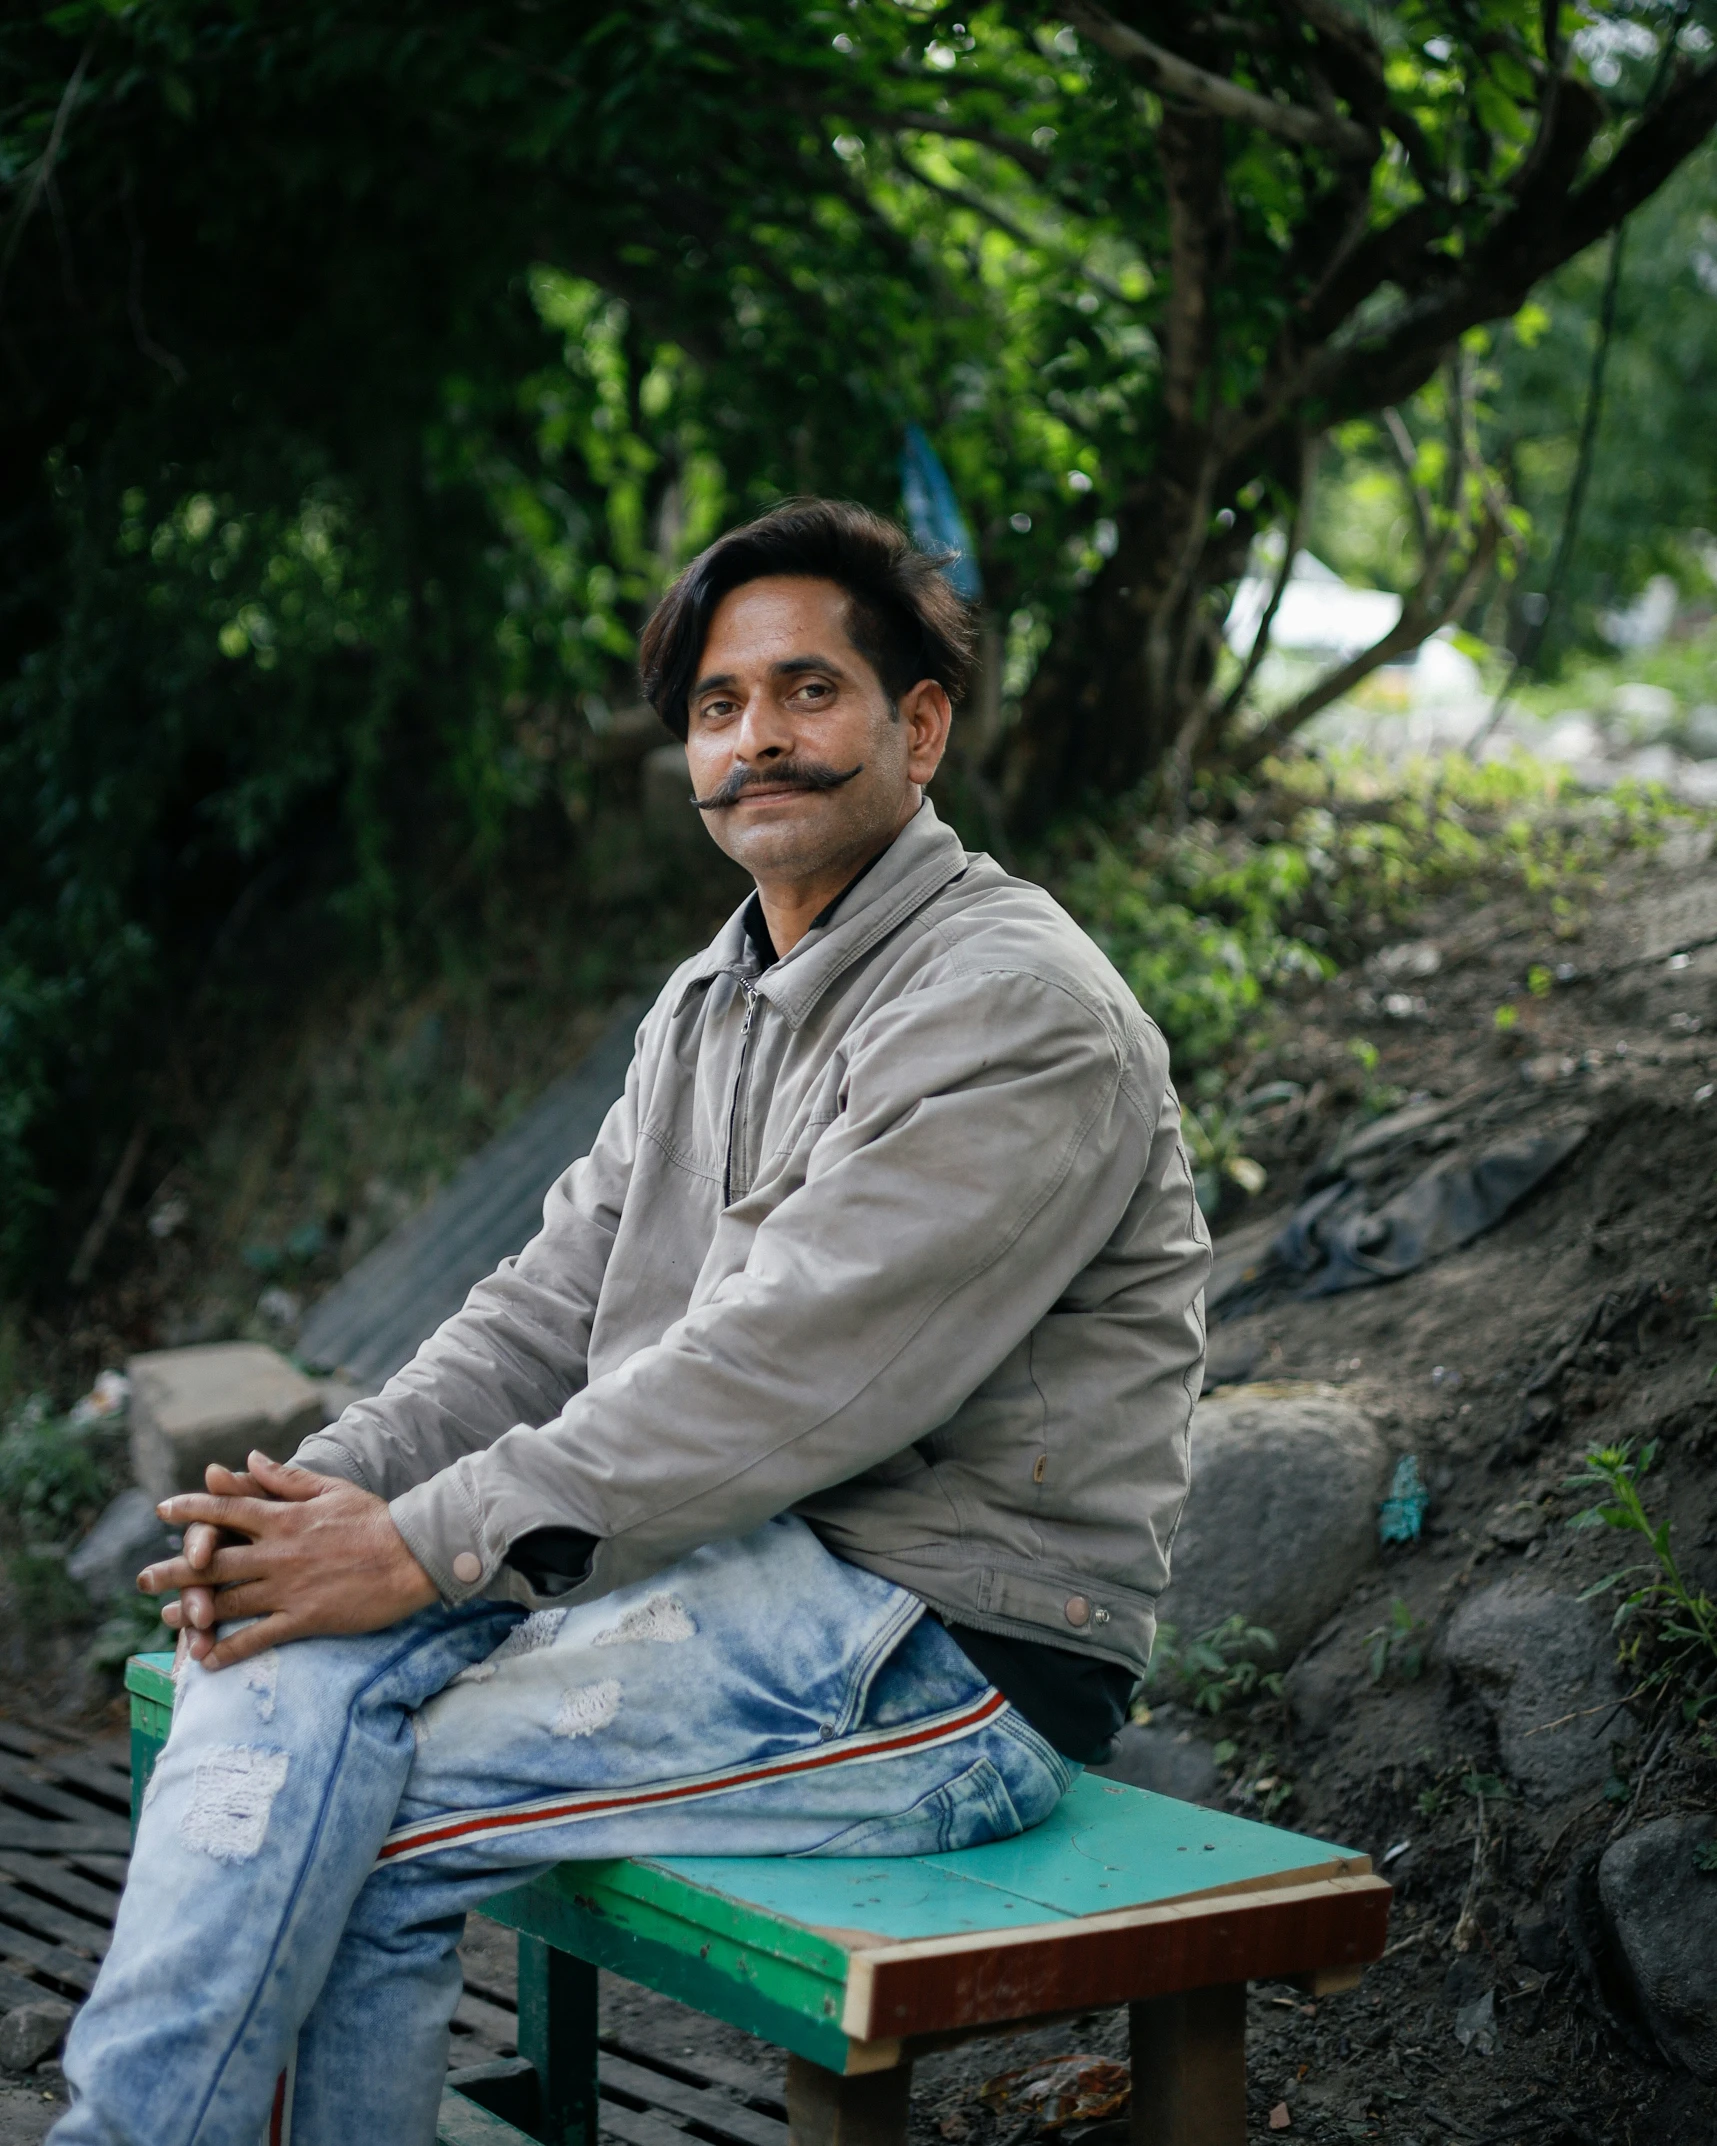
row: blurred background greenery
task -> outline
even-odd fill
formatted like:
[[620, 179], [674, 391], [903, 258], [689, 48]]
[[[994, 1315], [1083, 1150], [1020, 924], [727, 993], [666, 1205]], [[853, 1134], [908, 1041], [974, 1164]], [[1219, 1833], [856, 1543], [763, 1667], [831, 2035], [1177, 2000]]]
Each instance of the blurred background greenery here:
[[[1365, 774], [1310, 727], [1319, 678], [1359, 665], [1333, 711], [1389, 722], [1418, 638], [1439, 631], [1467, 664], [1466, 734], [1534, 638], [1517, 708], [1549, 724], [1658, 674], [1679, 751], [1712, 682], [1717, 512], [1713, 8], [1242, 0], [1225, 7], [945, 6], [910, 0], [325, 6], [254, 0], [69, 0], [0, 22], [0, 365], [0, 1257], [14, 1385], [64, 1349], [86, 1370], [123, 1347], [237, 1331], [262, 1285], [313, 1293], [575, 1055], [615, 996], [696, 942], [737, 892], [684, 813], [665, 736], [637, 703], [635, 634], [671, 575], [721, 528], [788, 492], [833, 491], [898, 512], [905, 428], [922, 425], [952, 479], [984, 586], [985, 666], [937, 800], [968, 836], [1053, 884], [1116, 954], [1218, 1125], [1228, 1057], [1266, 996], [1361, 948], [1453, 879], [1568, 885], [1658, 809], [1636, 781], [1570, 834], [1569, 775], [1511, 759]], [[1267, 593], [1303, 549], [1358, 588], [1406, 599], [1398, 646], [1277, 659], [1232, 629], [1240, 591]], [[1543, 608], [1586, 430], [1593, 434], [1584, 510], [1553, 605]], [[1606, 332], [1611, 232], [1626, 231]]]

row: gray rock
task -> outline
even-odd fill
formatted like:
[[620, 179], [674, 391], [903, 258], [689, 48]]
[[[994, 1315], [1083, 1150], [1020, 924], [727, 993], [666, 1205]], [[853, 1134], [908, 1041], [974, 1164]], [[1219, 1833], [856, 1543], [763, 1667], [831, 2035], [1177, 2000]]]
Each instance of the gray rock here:
[[0, 2065], [12, 2071], [27, 2071], [58, 2049], [75, 2014], [73, 2005], [45, 1994], [41, 1999], [17, 2006], [0, 2016]]
[[1717, 2084], [1717, 1878], [1698, 1869], [1696, 1851], [1717, 1839], [1717, 1814], [1676, 1815], [1654, 1821], [1616, 1840], [1604, 1853], [1598, 1871], [1599, 1898], [1608, 1933], [1621, 1960], [1641, 2014], [1663, 2053], [1707, 2085]]
[[101, 1602], [130, 1591], [141, 1566], [172, 1554], [173, 1538], [155, 1513], [155, 1501], [148, 1491], [133, 1486], [117, 1494], [67, 1559], [68, 1574], [82, 1585], [94, 1601]]
[[1335, 1732], [1346, 1723], [1355, 1694], [1364, 1687], [1365, 1673], [1357, 1658], [1328, 1645], [1309, 1647], [1287, 1672], [1284, 1688], [1297, 1732], [1317, 1738]]
[[1695, 761], [1717, 760], [1717, 704], [1699, 703], [1690, 710], [1685, 722], [1684, 741], [1686, 749]]
[[1194, 1408], [1191, 1437], [1192, 1488], [1173, 1548], [1171, 1581], [1159, 1610], [1184, 1638], [1197, 1635], [1236, 1611], [1275, 1634], [1278, 1665], [1289, 1662], [1340, 1604], [1378, 1554], [1376, 1519], [1391, 1460], [1372, 1421], [1328, 1386], [1271, 1382], [1211, 1395]]
[[1616, 727], [1638, 745], [1651, 745], [1663, 739], [1675, 723], [1678, 712], [1676, 696], [1666, 688], [1641, 681], [1619, 685], [1611, 696], [1607, 713]]
[[1528, 1794], [1547, 1800], [1600, 1788], [1613, 1770], [1611, 1746], [1633, 1741], [1638, 1728], [1629, 1714], [1615, 1710], [1625, 1688], [1617, 1674], [1608, 1615], [1597, 1605], [1510, 1580], [1488, 1588], [1463, 1605], [1444, 1635], [1444, 1656], [1459, 1678], [1475, 1687], [1493, 1718], [1502, 1768]]
[[1087, 1769], [1092, 1773], [1159, 1794], [1196, 1803], [1216, 1803], [1223, 1785], [1209, 1745], [1188, 1729], [1154, 1721], [1148, 1724], [1129, 1722], [1118, 1734], [1113, 1755], [1107, 1762]]
[[323, 1426], [324, 1413], [319, 1389], [277, 1352], [261, 1344], [224, 1343], [153, 1352], [132, 1358], [127, 1368], [131, 1379], [130, 1439], [133, 1473], [154, 1499], [203, 1486], [204, 1467], [212, 1461], [240, 1468], [257, 1446], [280, 1460], [287, 1460], [302, 1437]]

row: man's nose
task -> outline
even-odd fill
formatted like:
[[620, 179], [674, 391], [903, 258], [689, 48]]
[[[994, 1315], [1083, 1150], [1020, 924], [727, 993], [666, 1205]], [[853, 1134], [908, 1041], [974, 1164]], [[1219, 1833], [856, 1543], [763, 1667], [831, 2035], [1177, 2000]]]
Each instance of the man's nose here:
[[791, 721], [770, 694], [756, 694], [749, 699], [744, 710], [735, 742], [735, 757], [751, 764], [757, 764], [792, 753], [795, 742]]

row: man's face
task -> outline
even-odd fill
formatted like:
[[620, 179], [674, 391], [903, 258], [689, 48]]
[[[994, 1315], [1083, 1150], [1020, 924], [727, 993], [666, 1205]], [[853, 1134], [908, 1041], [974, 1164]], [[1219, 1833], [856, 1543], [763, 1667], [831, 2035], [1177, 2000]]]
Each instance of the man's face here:
[[800, 577], [771, 577], [750, 582], [726, 595], [714, 612], [689, 704], [687, 751], [693, 787], [716, 844], [762, 882], [805, 883], [849, 863], [855, 870], [887, 844], [911, 816], [943, 753], [949, 712], [946, 694], [929, 680], [912, 687], [894, 711], [872, 667], [848, 639], [846, 593], [832, 582]]

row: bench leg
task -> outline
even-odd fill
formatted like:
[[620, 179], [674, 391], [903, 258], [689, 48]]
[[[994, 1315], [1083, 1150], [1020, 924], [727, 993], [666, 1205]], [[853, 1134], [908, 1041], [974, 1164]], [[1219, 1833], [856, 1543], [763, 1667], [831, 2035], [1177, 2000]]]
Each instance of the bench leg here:
[[548, 2146], [598, 2146], [598, 1971], [594, 1966], [549, 1946], [543, 1939], [519, 1935], [518, 2049], [536, 2070], [540, 2096], [540, 2138]]
[[789, 2146], [906, 2146], [911, 2065], [853, 2076], [842, 2076], [798, 2055], [789, 2054], [786, 2085]]
[[1130, 2005], [1132, 2080], [1130, 2146], [1246, 2146], [1245, 1984], [1202, 1989]]

